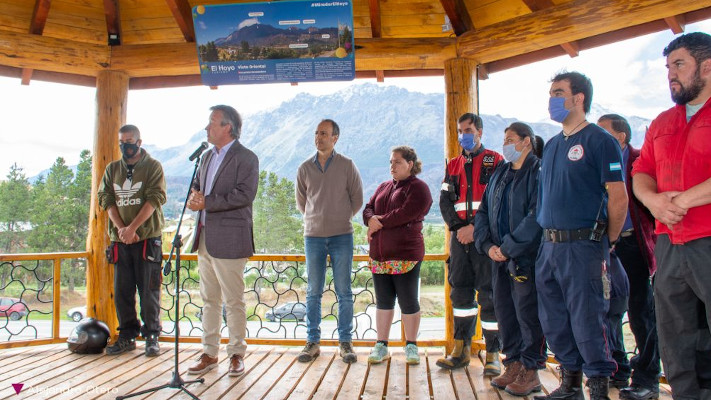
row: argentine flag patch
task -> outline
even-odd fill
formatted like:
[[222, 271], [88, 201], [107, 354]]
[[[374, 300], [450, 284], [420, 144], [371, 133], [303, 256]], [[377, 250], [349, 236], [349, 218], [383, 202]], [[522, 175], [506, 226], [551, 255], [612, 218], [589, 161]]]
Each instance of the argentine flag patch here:
[[617, 163], [610, 163], [609, 166], [609, 170], [612, 171], [621, 171], [621, 163], [619, 162], [615, 162]]

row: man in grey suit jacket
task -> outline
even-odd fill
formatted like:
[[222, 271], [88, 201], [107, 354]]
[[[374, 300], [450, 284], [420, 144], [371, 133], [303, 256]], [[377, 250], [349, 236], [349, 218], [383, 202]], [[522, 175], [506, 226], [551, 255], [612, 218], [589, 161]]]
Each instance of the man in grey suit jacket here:
[[204, 156], [193, 185], [187, 207], [198, 212], [198, 226], [192, 251], [198, 250], [198, 262], [201, 296], [203, 300], [203, 353], [197, 361], [187, 369], [189, 374], [199, 374], [217, 366], [221, 323], [221, 306], [224, 301], [229, 338], [226, 350], [230, 361], [229, 376], [238, 376], [244, 373], [244, 357], [246, 350], [246, 308], [244, 300], [244, 268], [248, 259], [254, 253], [252, 207], [257, 191], [259, 171], [258, 157], [239, 142], [242, 120], [237, 111], [230, 106], [219, 105], [209, 108], [212, 112], [206, 129], [208, 142], [215, 146]]

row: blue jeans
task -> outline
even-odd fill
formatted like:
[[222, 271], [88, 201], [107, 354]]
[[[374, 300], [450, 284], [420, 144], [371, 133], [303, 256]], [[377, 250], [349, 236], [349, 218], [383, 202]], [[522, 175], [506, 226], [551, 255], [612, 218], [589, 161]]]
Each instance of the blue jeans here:
[[328, 237], [305, 237], [305, 249], [308, 287], [306, 301], [307, 337], [308, 342], [320, 343], [321, 302], [325, 280], [327, 261], [327, 255], [330, 255], [333, 272], [333, 281], [338, 302], [338, 330], [340, 342], [350, 342], [353, 323], [353, 298], [351, 288], [351, 275], [353, 255], [353, 234], [345, 234]]

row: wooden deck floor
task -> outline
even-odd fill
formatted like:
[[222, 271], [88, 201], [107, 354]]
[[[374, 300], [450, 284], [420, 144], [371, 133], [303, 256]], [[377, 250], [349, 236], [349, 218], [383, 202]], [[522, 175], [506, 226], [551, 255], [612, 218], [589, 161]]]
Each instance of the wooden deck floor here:
[[[205, 384], [190, 384], [187, 389], [204, 400], [227, 399], [231, 400], [284, 399], [444, 399], [509, 400], [520, 399], [490, 386], [489, 379], [483, 377], [483, 366], [480, 359], [474, 359], [468, 368], [450, 373], [435, 366], [436, 359], [442, 356], [442, 348], [420, 348], [421, 364], [414, 366], [406, 366], [402, 349], [393, 347], [391, 362], [370, 366], [366, 363], [369, 348], [356, 348], [359, 358], [357, 363], [349, 365], [342, 362], [334, 347], [323, 347], [321, 356], [307, 365], [295, 360], [299, 349], [292, 347], [250, 346], [245, 359], [246, 373], [242, 376], [234, 378], [227, 375], [227, 360], [223, 352], [218, 367], [204, 374]], [[170, 379], [174, 363], [172, 343], [161, 343], [161, 355], [154, 358], [143, 357], [143, 342], [139, 342], [137, 351], [117, 356], [95, 355], [79, 355], [69, 352], [64, 344], [0, 350], [0, 399], [110, 399], [167, 383]], [[184, 373], [190, 363], [200, 355], [200, 344], [180, 344], [180, 369], [185, 380], [195, 378]], [[175, 389], [168, 388], [149, 395], [133, 397], [137, 399], [190, 399], [187, 395]], [[541, 375], [545, 393], [558, 387], [556, 366], [550, 365]], [[661, 400], [671, 400], [668, 388], [663, 386]], [[20, 394], [16, 394], [12, 384], [23, 384]], [[613, 388], [609, 396], [616, 400], [619, 393]]]

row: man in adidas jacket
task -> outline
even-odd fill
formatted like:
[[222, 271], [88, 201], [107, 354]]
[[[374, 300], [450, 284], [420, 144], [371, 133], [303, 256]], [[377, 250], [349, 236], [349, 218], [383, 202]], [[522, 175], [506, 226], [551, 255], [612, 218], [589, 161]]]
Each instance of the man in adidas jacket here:
[[[160, 304], [162, 277], [161, 272], [162, 249], [161, 234], [165, 222], [161, 207], [166, 201], [166, 185], [161, 164], [141, 148], [140, 132], [135, 125], [125, 125], [119, 129], [119, 142], [122, 158], [112, 162], [107, 166], [98, 191], [99, 205], [109, 213], [108, 233], [112, 244], [108, 252], [109, 262], [114, 264], [115, 271], [114, 276], [115, 304], [119, 325], [119, 339], [106, 350], [107, 354], [119, 354], [136, 349], [135, 338], [140, 334], [146, 339], [145, 356], [155, 356], [159, 354], [158, 337], [161, 331], [160, 314]], [[139, 291], [142, 326], [137, 317], [135, 303], [136, 287]]]

